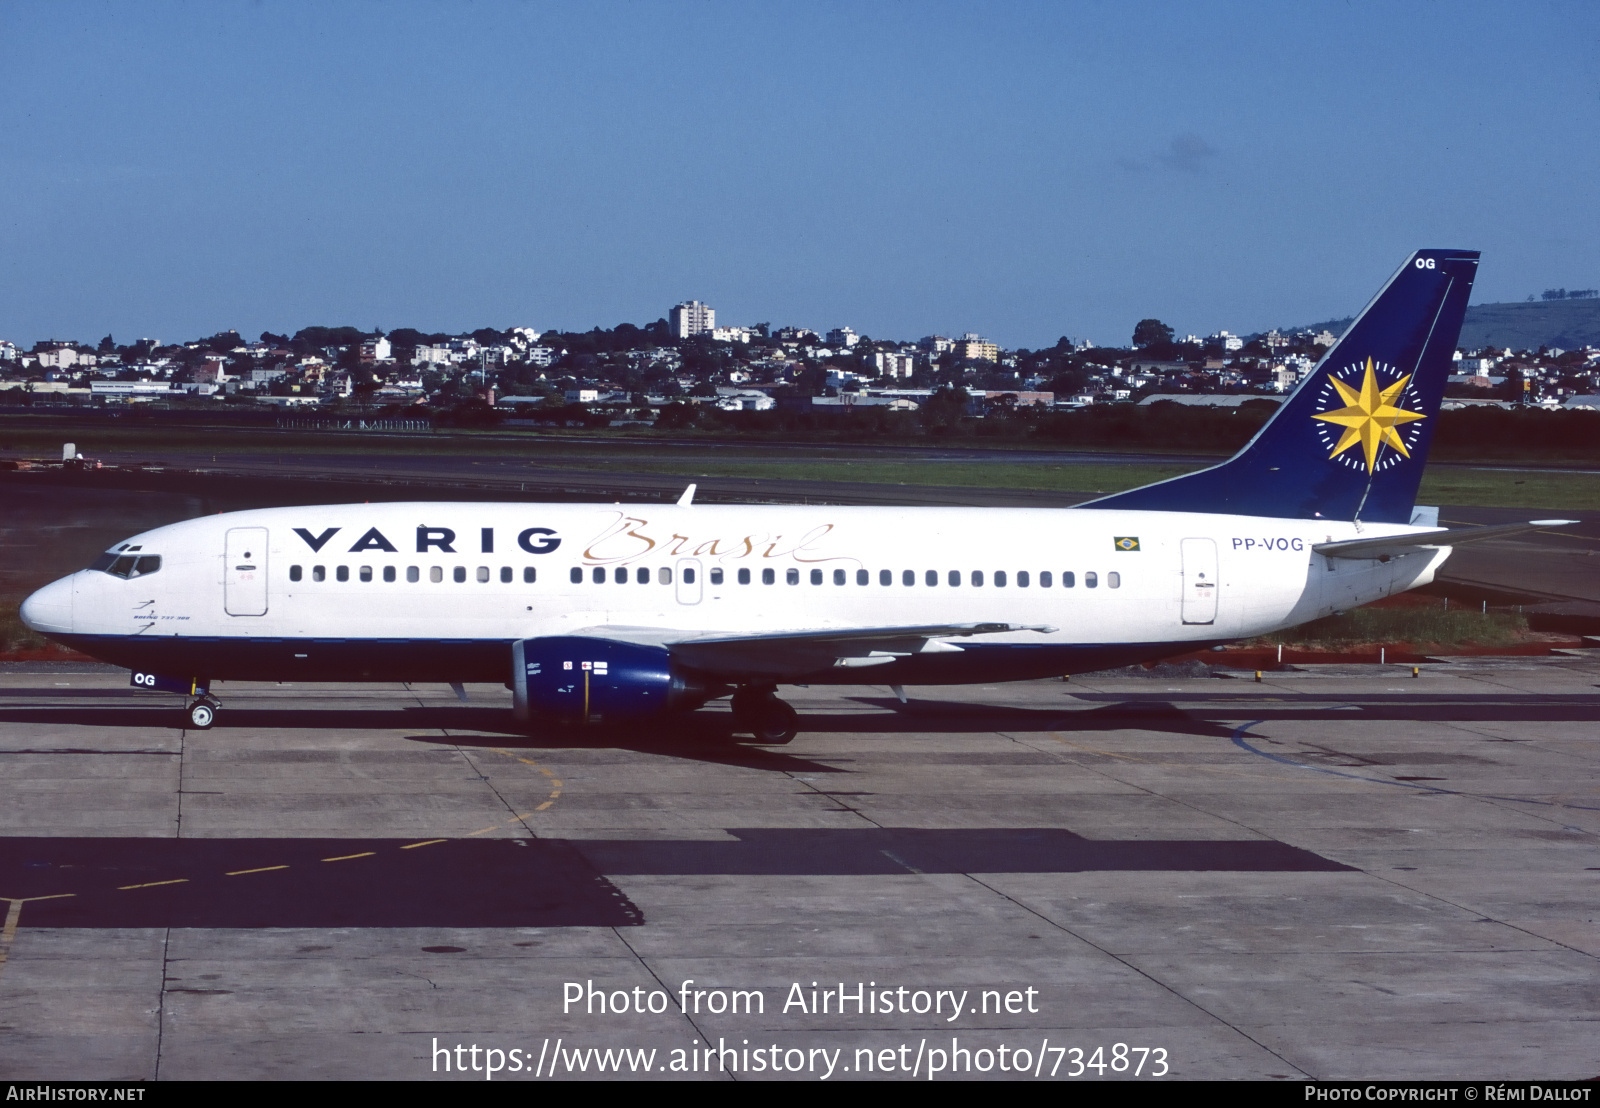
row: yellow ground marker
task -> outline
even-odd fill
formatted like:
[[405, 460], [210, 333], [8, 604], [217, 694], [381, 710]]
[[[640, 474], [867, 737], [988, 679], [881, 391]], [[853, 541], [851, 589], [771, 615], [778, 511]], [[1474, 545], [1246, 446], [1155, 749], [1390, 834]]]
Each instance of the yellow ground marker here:
[[[9, 905], [4, 923], [0, 930], [0, 972], [4, 968], [18, 928], [23, 904], [33, 900], [44, 900], [71, 897], [78, 894], [66, 893], [30, 898], [0, 898]], [[552, 780], [553, 791], [549, 794], [551, 798], [532, 811], [516, 814], [503, 823], [469, 833], [469, 835], [481, 835], [523, 821], [535, 812], [548, 809], [560, 794], [562, 782], [554, 777], [553, 771], [539, 766], [531, 760], [520, 758], [518, 760], [535, 767]], [[115, 887], [120, 891], [164, 886], [190, 882], [189, 877]], [[224, 876], [237, 876], [276, 871], [291, 868], [287, 863], [234, 871], [225, 871]], [[370, 851], [348, 855], [323, 858], [322, 862], [335, 862], [376, 856], [377, 852]], [[402, 845], [399, 849], [408, 850], [451, 841], [444, 837]], [[508, 755], [509, 751], [496, 751]]]
[[[512, 754], [512, 752], [498, 748], [490, 748], [497, 753], [514, 757], [520, 762], [536, 769], [550, 779], [552, 790], [549, 794], [549, 799], [537, 806], [533, 812], [513, 817], [512, 822], [523, 819], [537, 812], [546, 810], [552, 806], [554, 801], [560, 797], [564, 783], [556, 777], [553, 770], [540, 765], [534, 760]], [[473, 832], [472, 835], [481, 834], [490, 829], [484, 829], [483, 831]]]
[[[0, 930], [0, 971], [4, 968], [18, 928], [23, 904], [35, 900], [55, 899], [74, 896], [78, 894], [66, 893], [30, 898], [0, 898], [9, 905], [3, 926]], [[539, 769], [541, 773], [550, 778], [553, 791], [549, 794], [550, 798], [531, 811], [515, 815], [503, 823], [468, 833], [473, 836], [488, 833], [516, 823], [527, 818], [536, 812], [548, 809], [559, 795], [563, 784], [550, 769], [537, 765], [535, 761], [518, 757], [519, 761]], [[190, 878], [179, 878], [115, 887], [120, 891], [187, 883]], [[291, 868], [288, 863], [233, 871], [225, 871], [224, 876], [237, 876], [276, 871]], [[377, 852], [370, 851], [348, 855], [323, 858], [322, 862], [335, 862], [376, 856]], [[451, 841], [443, 837], [403, 845], [398, 849], [407, 850]], [[495, 752], [512, 756], [510, 751], [498, 750]]]
[[68, 893], [29, 898], [0, 898], [6, 900], [9, 904], [4, 923], [0, 931], [0, 972], [2, 972], [9, 958], [9, 954], [18, 929], [22, 907], [26, 902], [71, 897], [77, 895]]
[[0, 932], [0, 969], [3, 969], [4, 964], [8, 957], [10, 948], [14, 940], [20, 919], [21, 910], [24, 902], [20, 900], [14, 900], [10, 902], [3, 928]]

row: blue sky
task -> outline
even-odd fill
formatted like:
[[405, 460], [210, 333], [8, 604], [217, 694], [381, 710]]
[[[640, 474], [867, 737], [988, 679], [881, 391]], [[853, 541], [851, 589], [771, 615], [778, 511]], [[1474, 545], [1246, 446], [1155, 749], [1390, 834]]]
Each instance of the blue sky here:
[[1600, 6], [1590, 1], [1235, 3], [285, 3], [0, 3], [0, 339], [187, 339], [234, 327], [248, 336], [313, 324], [454, 331], [482, 326], [581, 329], [657, 319], [681, 299], [707, 300], [723, 322], [841, 326], [884, 339], [976, 331], [1006, 346], [1046, 346], [1062, 335], [1125, 344], [1137, 319], [1156, 315], [1182, 332], [1248, 331], [1354, 313], [1416, 246], [1484, 250], [1476, 301], [1521, 299], [1548, 286], [1600, 286]]

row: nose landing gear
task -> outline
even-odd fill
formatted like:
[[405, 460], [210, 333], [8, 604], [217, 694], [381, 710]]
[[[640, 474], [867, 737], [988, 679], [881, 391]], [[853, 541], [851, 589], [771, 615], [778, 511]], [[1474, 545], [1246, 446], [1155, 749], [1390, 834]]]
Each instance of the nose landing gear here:
[[734, 718], [739, 729], [750, 732], [757, 743], [776, 745], [787, 744], [797, 736], [798, 715], [794, 708], [774, 695], [775, 687], [743, 686], [733, 694], [731, 701]]
[[190, 703], [185, 712], [187, 727], [196, 730], [208, 730], [213, 726], [220, 703], [209, 696], [202, 696]]

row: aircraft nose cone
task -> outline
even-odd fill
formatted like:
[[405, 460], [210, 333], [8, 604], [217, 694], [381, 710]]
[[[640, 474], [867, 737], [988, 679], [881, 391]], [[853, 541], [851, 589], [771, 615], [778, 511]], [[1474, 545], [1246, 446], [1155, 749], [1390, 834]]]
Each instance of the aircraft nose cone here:
[[31, 594], [22, 604], [19, 613], [23, 622], [30, 628], [41, 633], [71, 633], [73, 621], [73, 589], [71, 578], [64, 578], [48, 585]]

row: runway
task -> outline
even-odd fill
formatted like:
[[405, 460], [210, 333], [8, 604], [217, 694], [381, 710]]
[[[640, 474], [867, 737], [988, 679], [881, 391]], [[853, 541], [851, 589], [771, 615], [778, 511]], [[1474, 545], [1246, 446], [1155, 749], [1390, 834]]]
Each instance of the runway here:
[[0, 1072], [13, 1079], [365, 1078], [485, 1080], [588, 1078], [792, 1079], [1591, 1078], [1600, 1010], [1600, 651], [1543, 659], [1473, 659], [1411, 667], [1315, 667], [1254, 680], [1168, 672], [910, 691], [908, 706], [874, 686], [784, 690], [802, 714], [802, 735], [783, 748], [741, 744], [717, 705], [674, 726], [518, 735], [504, 688], [471, 685], [462, 704], [445, 687], [225, 685], [216, 729], [182, 731], [176, 698], [134, 690], [110, 667], [12, 664], [0, 669], [0, 956]]

